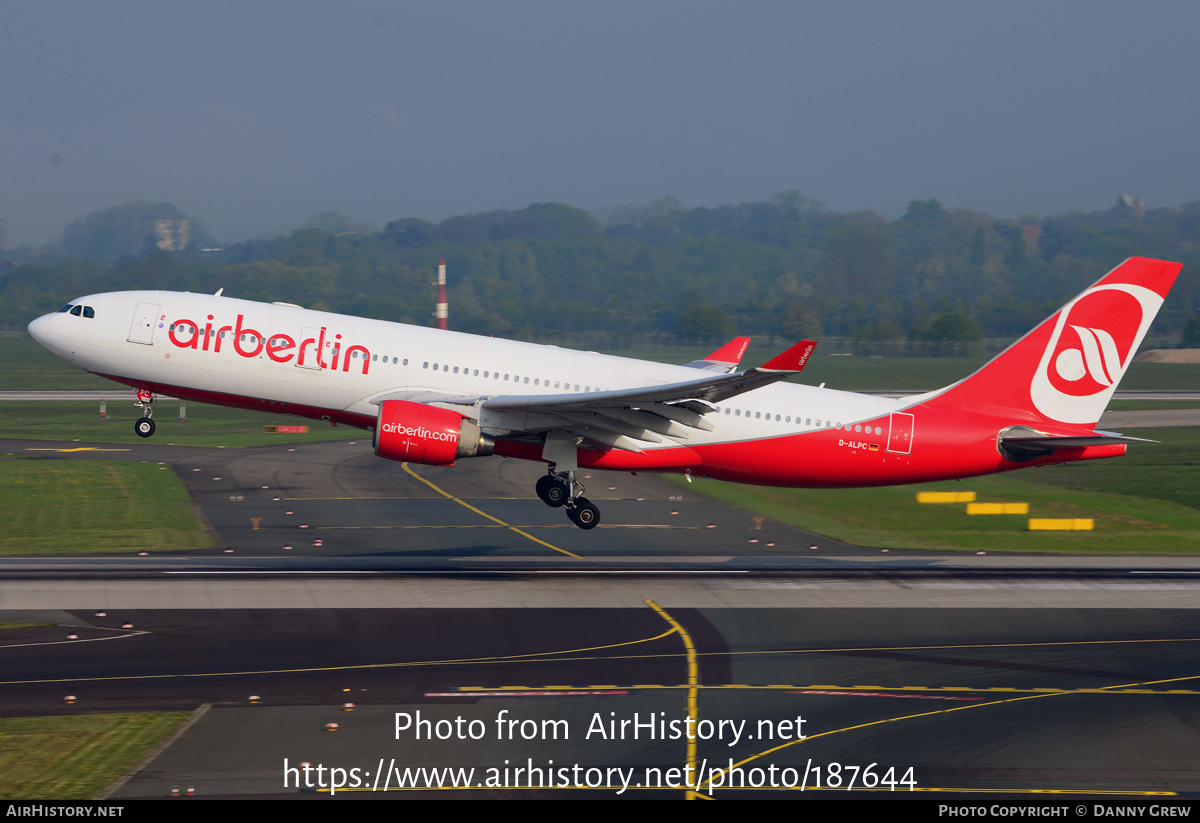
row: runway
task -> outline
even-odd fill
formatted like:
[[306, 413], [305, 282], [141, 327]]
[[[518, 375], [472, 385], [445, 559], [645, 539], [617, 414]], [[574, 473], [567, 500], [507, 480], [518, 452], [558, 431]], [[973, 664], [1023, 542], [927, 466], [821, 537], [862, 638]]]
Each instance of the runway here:
[[173, 466], [220, 537], [223, 547], [191, 556], [4, 560], [0, 565], [0, 619], [80, 624], [73, 641], [61, 625], [0, 632], [0, 715], [30, 715], [149, 710], [198, 710], [194, 724], [112, 792], [112, 799], [167, 796], [172, 785], [194, 785], [203, 797], [326, 797], [336, 774], [347, 794], [438, 792], [438, 797], [684, 797], [689, 792], [729, 798], [805, 790], [827, 798], [870, 779], [917, 798], [1036, 797], [1045, 790], [1117, 798], [1193, 797], [1200, 789], [1199, 574], [1193, 559], [1100, 562], [1094, 559], [983, 557], [858, 549], [703, 500], [656, 477], [596, 474], [584, 481], [605, 515], [601, 528], [589, 533], [573, 528], [529, 493], [537, 465], [483, 459], [443, 471], [380, 461], [359, 440], [262, 449], [208, 450], [141, 444], [111, 453], [102, 444], [3, 442], [3, 450], [85, 449], [35, 452], [48, 459], [162, 460]]
[[[1042, 610], [907, 610], [669, 609], [652, 603], [630, 610], [253, 610], [125, 612], [84, 620], [110, 629], [81, 631], [78, 643], [57, 646], [62, 630], [7, 632], [0, 712], [12, 715], [211, 707], [167, 750], [120, 788], [113, 798], [166, 796], [172, 785], [191, 784], [204, 796], [321, 796], [318, 788], [285, 771], [304, 761], [328, 769], [359, 769], [359, 791], [374, 786], [382, 763], [392, 790], [413, 769], [473, 769], [461, 797], [588, 794], [577, 781], [556, 788], [550, 766], [632, 770], [634, 784], [690, 765], [712, 782], [715, 797], [799, 789], [778, 784], [789, 768], [796, 775], [820, 767], [827, 787], [836, 763], [845, 782], [854, 766], [912, 781], [896, 788], [907, 793], [1114, 793], [1114, 798], [1192, 796], [1200, 789], [1195, 734], [1200, 722], [1200, 687], [1194, 614], [1163, 610], [1116, 614], [1099, 610], [1058, 611], [1050, 621]], [[730, 763], [749, 781], [775, 773], [777, 785], [728, 787]], [[670, 735], [690, 719], [708, 721], [705, 740]], [[684, 796], [677, 784], [630, 790], [627, 795]], [[427, 721], [430, 732], [418, 740], [416, 728], [397, 730], [398, 722]], [[611, 797], [622, 787], [606, 777], [593, 791]], [[541, 767], [541, 774], [513, 774], [516, 765]], [[474, 735], [450, 729], [475, 721]], [[494, 768], [500, 783], [480, 787]]]
[[506, 557], [583, 558], [625, 557], [636, 558], [709, 555], [791, 556], [816, 544], [824, 553], [862, 553], [859, 549], [712, 502], [652, 475], [582, 471], [579, 478], [602, 513], [600, 527], [588, 533], [569, 523], [562, 509], [551, 509], [537, 500], [532, 487], [544, 469], [530, 462], [500, 458], [464, 460], [454, 467], [411, 466], [374, 457], [368, 439], [229, 450], [134, 444], [117, 448], [109, 444], [0, 440], [2, 450], [50, 459], [102, 459], [164, 461], [173, 466], [221, 539], [223, 546], [210, 552], [278, 556], [290, 551], [326, 556], [388, 556], [405, 559]]

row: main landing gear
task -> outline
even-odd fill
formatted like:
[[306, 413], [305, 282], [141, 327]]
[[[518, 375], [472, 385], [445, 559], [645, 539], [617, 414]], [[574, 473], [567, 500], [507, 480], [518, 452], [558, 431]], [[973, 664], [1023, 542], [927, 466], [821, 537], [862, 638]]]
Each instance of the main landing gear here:
[[140, 388], [137, 393], [137, 404], [142, 410], [142, 417], [135, 422], [134, 431], [139, 437], [147, 438], [153, 435], [155, 431], [155, 424], [152, 419], [154, 398], [152, 392]]
[[536, 491], [540, 499], [551, 507], [564, 507], [569, 519], [581, 529], [589, 530], [598, 525], [600, 518], [599, 509], [586, 498], [582, 496], [583, 488], [576, 480], [574, 471], [556, 472], [552, 465], [548, 474], [540, 478], [536, 485]]

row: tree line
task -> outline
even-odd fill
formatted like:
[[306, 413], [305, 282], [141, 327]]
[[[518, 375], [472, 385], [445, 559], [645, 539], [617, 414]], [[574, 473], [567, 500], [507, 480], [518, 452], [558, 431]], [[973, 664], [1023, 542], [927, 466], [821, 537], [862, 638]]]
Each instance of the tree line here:
[[252, 300], [283, 300], [318, 309], [428, 325], [435, 301], [432, 281], [438, 257], [448, 260], [452, 327], [463, 331], [510, 336], [598, 331], [710, 339], [741, 334], [884, 341], [967, 341], [1018, 336], [1129, 255], [1142, 255], [1183, 261], [1186, 268], [1151, 332], [1152, 337], [1200, 345], [1200, 287], [1190, 275], [1200, 261], [1200, 202], [1150, 209], [1124, 196], [1110, 210], [1004, 220], [966, 209], [946, 209], [936, 200], [913, 200], [898, 221], [870, 212], [836, 213], [795, 190], [759, 202], [689, 209], [673, 197], [593, 213], [557, 202], [457, 216], [438, 222], [405, 217], [378, 229], [327, 211], [290, 236], [243, 242], [215, 252], [201, 222], [189, 223], [186, 248], [164, 251], [145, 230], [156, 220], [191, 220], [169, 204], [128, 204], [76, 219], [54, 249], [19, 252], [0, 277], [0, 328], [15, 329], [79, 294], [126, 289], [215, 291]]

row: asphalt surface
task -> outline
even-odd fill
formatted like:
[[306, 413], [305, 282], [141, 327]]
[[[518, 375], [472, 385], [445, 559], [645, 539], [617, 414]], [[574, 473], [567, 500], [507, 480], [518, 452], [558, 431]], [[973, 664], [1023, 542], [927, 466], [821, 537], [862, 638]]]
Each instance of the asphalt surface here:
[[[1194, 796], [1200, 789], [1200, 692], [1194, 612], [1151, 610], [1133, 612], [1016, 610], [663, 609], [648, 605], [640, 609], [258, 610], [159, 611], [77, 615], [77, 621], [106, 628], [78, 629], [80, 640], [63, 644], [61, 627], [4, 632], [0, 715], [63, 714], [103, 711], [206, 709], [191, 727], [116, 792], [113, 797], [162, 797], [186, 783], [205, 796], [321, 796], [337, 767], [362, 788], [419, 778], [405, 769], [475, 768], [472, 776], [422, 773], [422, 785], [445, 779], [471, 797], [589, 794], [613, 797], [632, 768], [631, 784], [652, 782], [657, 768], [664, 787], [626, 794], [683, 797], [666, 774], [691, 764], [713, 779], [733, 761], [745, 781], [785, 782], [819, 766], [830, 783], [830, 764], [867, 768], [950, 798], [959, 789], [1023, 795], [1051, 791], [1134, 799], [1161, 792]], [[688, 718], [710, 723], [692, 745], [683, 735]], [[574, 772], [563, 784], [551, 769], [577, 765], [604, 772]], [[516, 773], [517, 766], [542, 768], [542, 773]], [[715, 796], [741, 796], [725, 786]]]
[[[47, 459], [161, 460], [174, 466], [219, 536], [223, 548], [188, 556], [0, 562], [0, 619], [79, 625], [70, 641], [63, 625], [0, 632], [0, 716], [199, 709], [194, 723], [114, 791], [113, 798], [165, 797], [173, 785], [194, 785], [202, 796], [320, 797], [333, 779], [393, 789], [402, 778], [459, 786], [437, 797], [616, 796], [628, 777], [626, 796], [684, 797], [680, 782], [701, 769], [718, 797], [758, 796], [791, 783], [846, 783], [854, 766], [920, 796], [976, 798], [966, 790], [1031, 797], [1049, 790], [1130, 799], [1200, 792], [1200, 670], [1197, 659], [1200, 568], [1191, 560], [1124, 563], [881, 552], [848, 546], [700, 499], [656, 477], [594, 473], [583, 481], [604, 515], [600, 529], [582, 533], [531, 495], [537, 465], [497, 459], [465, 461], [453, 469], [410, 468], [374, 458], [364, 440], [257, 449], [210, 450], [140, 444], [118, 452], [103, 444], [3, 442], [2, 451], [37, 449]], [[689, 720], [711, 720], [705, 740], [680, 737]], [[474, 768], [473, 774], [404, 773], [421, 768]], [[668, 723], [651, 737], [645, 722]]]
[[368, 437], [355, 440], [231, 450], [178, 447], [150, 443], [127, 445], [0, 440], [2, 451], [61, 460], [88, 459], [163, 461], [173, 466], [221, 539], [222, 546], [209, 552], [281, 556], [284, 551], [306, 551], [308, 555], [385, 556], [402, 559], [441, 558], [447, 559], [524, 557], [567, 558], [710, 556], [791, 556], [816, 544], [823, 552], [861, 554], [863, 550], [714, 503], [653, 475], [600, 472], [580, 472], [588, 498], [601, 508], [601, 524], [588, 533], [572, 525], [562, 509], [550, 509], [534, 496], [533, 486], [544, 469], [535, 463], [495, 457], [461, 461], [452, 468], [407, 465], [374, 457]]

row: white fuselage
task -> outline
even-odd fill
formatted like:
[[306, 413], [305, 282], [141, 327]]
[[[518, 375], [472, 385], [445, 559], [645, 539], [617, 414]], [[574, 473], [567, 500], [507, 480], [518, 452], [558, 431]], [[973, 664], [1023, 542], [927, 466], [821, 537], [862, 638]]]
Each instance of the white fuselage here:
[[[268, 304], [219, 296], [157, 291], [139, 291], [89, 295], [72, 302], [92, 309], [92, 317], [56, 312], [31, 323], [30, 333], [55, 353], [86, 370], [132, 384], [144, 383], [263, 401], [265, 411], [288, 413], [293, 406], [374, 419], [379, 397], [411, 394], [437, 406], [437, 395], [494, 396], [588, 393], [694, 380], [704, 373], [685, 367], [315, 311], [284, 304]], [[885, 415], [905, 405], [896, 400], [791, 384], [776, 384], [731, 398], [707, 416], [713, 431], [691, 430], [687, 442], [662, 444], [687, 446], [766, 438], [845, 425]], [[480, 425], [497, 435], [530, 430], [524, 412], [482, 410]], [[647, 451], [660, 444], [644, 443]]]

